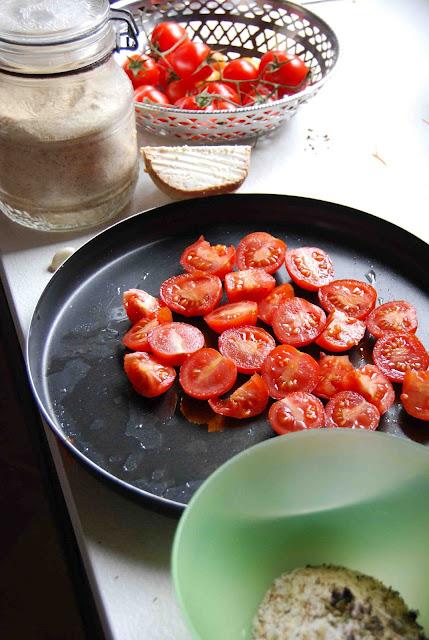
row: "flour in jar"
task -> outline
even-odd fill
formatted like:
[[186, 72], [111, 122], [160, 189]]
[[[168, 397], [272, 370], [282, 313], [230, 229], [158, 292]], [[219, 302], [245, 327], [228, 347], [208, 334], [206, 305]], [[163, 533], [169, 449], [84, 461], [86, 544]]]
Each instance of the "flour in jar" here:
[[25, 212], [28, 216], [41, 217], [54, 228], [58, 219], [62, 228], [88, 226], [97, 222], [96, 218], [105, 219], [106, 208], [119, 209], [128, 201], [136, 180], [138, 168], [136, 132], [131, 83], [120, 68], [111, 57], [108, 61], [92, 69], [79, 73], [38, 78], [0, 74], [0, 200], [8, 206]]

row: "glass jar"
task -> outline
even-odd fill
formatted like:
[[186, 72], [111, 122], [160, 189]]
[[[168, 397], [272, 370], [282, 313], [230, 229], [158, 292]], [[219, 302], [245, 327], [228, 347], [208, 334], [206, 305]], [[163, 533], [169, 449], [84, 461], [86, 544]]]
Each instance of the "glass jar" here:
[[[111, 13], [107, 0], [2, 0], [0, 34], [0, 209], [15, 222], [41, 230], [62, 230], [89, 227], [102, 223], [117, 214], [127, 205], [133, 192], [138, 174], [138, 154], [132, 84], [111, 55], [116, 45], [117, 34], [110, 21]], [[137, 45], [137, 33], [133, 37]]]

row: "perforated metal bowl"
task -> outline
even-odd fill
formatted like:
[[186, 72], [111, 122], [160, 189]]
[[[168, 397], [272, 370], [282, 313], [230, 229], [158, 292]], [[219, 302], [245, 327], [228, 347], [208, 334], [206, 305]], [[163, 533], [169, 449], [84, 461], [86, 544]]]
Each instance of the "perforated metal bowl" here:
[[283, 97], [276, 101], [227, 111], [199, 112], [142, 103], [136, 103], [137, 125], [153, 133], [172, 136], [186, 141], [224, 141], [247, 138], [265, 134], [275, 129], [295, 114], [299, 106], [315, 95], [324, 83], [337, 61], [339, 48], [335, 34], [325, 22], [303, 7], [289, 2], [268, 0], [185, 0], [181, 2], [164, 2], [154, 6], [149, 1], [132, 3], [133, 12], [143, 34], [149, 35], [154, 26], [161, 21], [175, 21], [184, 26], [192, 39], [206, 43], [214, 50], [220, 50], [231, 59], [239, 57], [260, 57], [268, 50], [279, 49], [300, 56], [310, 69], [310, 81], [306, 88], [296, 94]]

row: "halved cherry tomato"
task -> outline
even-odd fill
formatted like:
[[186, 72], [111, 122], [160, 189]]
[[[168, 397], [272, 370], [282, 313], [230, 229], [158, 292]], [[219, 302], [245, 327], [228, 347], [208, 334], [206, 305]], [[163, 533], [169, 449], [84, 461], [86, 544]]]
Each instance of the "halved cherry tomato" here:
[[294, 282], [304, 289], [311, 291], [316, 291], [321, 287], [331, 282], [334, 278], [334, 271], [332, 261], [328, 254], [322, 249], [315, 247], [303, 247], [287, 250], [285, 258], [285, 266], [290, 276]]
[[169, 308], [165, 306], [157, 310], [153, 319], [143, 317], [133, 325], [123, 337], [123, 344], [129, 349], [137, 351], [146, 351], [150, 350], [148, 342], [148, 336], [151, 331], [160, 324], [173, 321], [172, 314]]
[[210, 348], [203, 348], [188, 357], [180, 368], [180, 381], [183, 388], [186, 393], [191, 396], [198, 399], [209, 399], [223, 394], [233, 387], [237, 377], [237, 369], [234, 363], [229, 359], [220, 354], [217, 350]]
[[425, 421], [429, 421], [429, 371], [410, 371], [405, 372], [402, 391], [400, 398], [404, 408], [407, 413], [414, 417]]
[[379, 412], [375, 406], [367, 401], [363, 396], [358, 393], [351, 391], [342, 391], [333, 396], [328, 402], [325, 408], [326, 416], [326, 425], [332, 428], [339, 427], [343, 428], [364, 429], [375, 430], [378, 426], [380, 418]]
[[134, 323], [143, 318], [148, 319], [153, 319], [158, 311], [165, 304], [162, 303], [155, 297], [143, 290], [137, 289], [130, 289], [123, 293], [123, 305], [130, 321]]
[[258, 70], [252, 60], [245, 58], [237, 58], [227, 63], [222, 71], [222, 80], [228, 84], [231, 84], [241, 96], [249, 92], [257, 82], [258, 78]]
[[169, 21], [165, 21], [156, 25], [151, 34], [151, 43], [156, 52], [163, 52], [167, 51], [189, 39], [185, 29], [178, 23]]
[[258, 301], [265, 297], [274, 289], [276, 282], [274, 278], [263, 269], [254, 269], [253, 268], [225, 274], [225, 289], [227, 297], [230, 302], [235, 302], [245, 300]]
[[214, 274], [223, 279], [226, 274], [233, 270], [235, 255], [235, 249], [233, 245], [228, 246], [220, 244], [212, 245], [204, 239], [203, 235], [198, 240], [184, 250], [180, 258], [180, 263], [186, 272], [191, 273], [197, 271], [201, 271]]
[[285, 344], [289, 344], [295, 346], [304, 346], [309, 344], [320, 335], [326, 323], [326, 316], [323, 310], [319, 307], [302, 298], [297, 297], [293, 297], [282, 302], [274, 313], [272, 320], [272, 324], [274, 332], [279, 341]]
[[170, 102], [165, 94], [153, 86], [149, 85], [141, 85], [135, 90], [134, 95], [134, 99], [136, 102], [157, 104], [163, 106], [171, 106]]
[[152, 330], [148, 336], [148, 343], [151, 350], [160, 362], [174, 366], [182, 364], [188, 355], [197, 351], [203, 347], [205, 342], [203, 333], [196, 327], [187, 323], [177, 322], [170, 322], [160, 324]]
[[369, 315], [366, 320], [368, 330], [374, 337], [378, 338], [389, 332], [415, 333], [418, 325], [417, 318], [417, 313], [415, 307], [406, 301], [401, 300], [399, 301], [393, 301], [385, 303], [375, 308]]
[[270, 293], [258, 303], [258, 313], [260, 318], [267, 324], [271, 324], [273, 315], [280, 304], [285, 300], [294, 297], [294, 290], [291, 284], [285, 283], [274, 288], [272, 292]]
[[362, 320], [371, 312], [375, 305], [377, 297], [377, 292], [372, 286], [364, 282], [355, 280], [336, 280], [320, 288], [318, 294], [319, 300], [322, 307], [329, 313], [336, 309], [345, 313], [349, 316], [355, 318]]
[[319, 361], [320, 371], [320, 378], [313, 392], [317, 396], [328, 399], [340, 391], [346, 390], [349, 378], [354, 373], [354, 368], [348, 356], [339, 356], [327, 355], [321, 352]]
[[403, 333], [394, 332], [384, 335], [376, 341], [373, 351], [373, 357], [375, 365], [382, 371], [387, 378], [393, 382], [402, 382], [405, 374], [406, 370], [426, 371], [429, 366], [429, 356], [424, 346], [414, 334], [408, 333]]
[[164, 60], [177, 76], [178, 78], [191, 80], [194, 84], [205, 79], [211, 75], [213, 69], [209, 66], [211, 50], [205, 43], [188, 40], [186, 40], [166, 56]]
[[305, 87], [309, 76], [310, 70], [302, 59], [295, 55], [282, 51], [276, 50], [272, 50], [265, 53], [261, 59], [259, 71], [260, 78], [264, 81], [275, 84], [274, 86], [280, 85], [278, 89], [280, 97], [287, 94], [293, 94]]
[[133, 54], [135, 55], [128, 56], [122, 67], [130, 79], [135, 90], [142, 85], [157, 85], [160, 79], [161, 74], [159, 66], [155, 60], [151, 56], [144, 54]]
[[376, 406], [380, 414], [384, 413], [393, 405], [395, 398], [395, 393], [392, 385], [386, 376], [374, 365], [368, 364], [361, 368], [354, 370], [348, 379], [348, 389], [356, 392], [362, 395], [367, 401]]
[[289, 393], [299, 391], [311, 392], [316, 387], [319, 377], [319, 366], [316, 360], [309, 355], [300, 351], [293, 346], [285, 345], [280, 345], [273, 349], [266, 358], [262, 366], [262, 375], [268, 387], [270, 396], [276, 399], [280, 399], [284, 397]]
[[160, 395], [167, 391], [173, 384], [176, 376], [176, 373], [174, 369], [161, 363], [154, 357], [146, 352], [134, 352], [125, 355], [124, 362], [124, 369], [127, 376], [136, 392], [145, 397], [155, 397]]
[[237, 367], [238, 371], [242, 373], [255, 373], [261, 370], [262, 365], [267, 355], [273, 350], [276, 345], [274, 338], [262, 328], [254, 326], [242, 326], [244, 327], [228, 329], [219, 336], [219, 349], [222, 354], [233, 361]]
[[246, 236], [239, 242], [236, 253], [236, 262], [239, 270], [243, 270], [253, 268], [263, 268], [266, 272], [271, 274], [278, 270], [283, 263], [286, 249], [286, 244], [281, 240], [265, 232], [254, 232]]
[[256, 325], [258, 314], [258, 304], [253, 301], [239, 301], [241, 302], [231, 303], [219, 307], [203, 318], [209, 327], [217, 333], [221, 333], [228, 329], [240, 327], [247, 325]]
[[345, 351], [358, 344], [363, 338], [365, 333], [366, 327], [365, 323], [355, 318], [351, 318], [341, 311], [335, 310], [328, 315], [325, 327], [320, 335], [316, 338], [315, 342], [321, 347], [329, 351], [338, 352]]
[[188, 273], [178, 275], [168, 279], [161, 284], [160, 293], [161, 298], [172, 311], [176, 312], [188, 317], [205, 315], [212, 311], [218, 304], [222, 295], [222, 284], [220, 279], [216, 276], [208, 273], [197, 272], [192, 274]]
[[320, 428], [325, 426], [326, 417], [324, 408], [322, 402], [312, 394], [298, 391], [287, 394], [284, 398], [274, 403], [270, 408], [268, 416], [271, 425], [275, 432], [280, 435], [302, 430]]
[[227, 398], [222, 399], [218, 398], [209, 399], [209, 404], [214, 412], [222, 415], [240, 419], [249, 418], [258, 415], [264, 411], [268, 403], [269, 397], [267, 386], [264, 381], [258, 374], [254, 374], [250, 379], [237, 389]]

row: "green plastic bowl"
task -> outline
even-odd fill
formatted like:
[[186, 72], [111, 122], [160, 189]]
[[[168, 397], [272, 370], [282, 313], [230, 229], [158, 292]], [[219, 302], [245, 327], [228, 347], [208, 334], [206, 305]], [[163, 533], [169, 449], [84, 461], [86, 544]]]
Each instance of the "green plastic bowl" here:
[[429, 451], [422, 446], [384, 433], [334, 429], [304, 432], [273, 438], [244, 451], [219, 468], [198, 490], [182, 516], [174, 540], [172, 561], [173, 579], [179, 603], [195, 639], [206, 640], [235, 640], [249, 638], [253, 618], [264, 595], [273, 580], [283, 572], [309, 564], [333, 563], [368, 574], [399, 591], [409, 607], [420, 610], [419, 622], [429, 631]]

